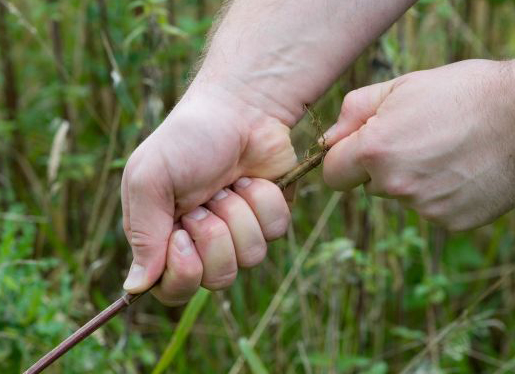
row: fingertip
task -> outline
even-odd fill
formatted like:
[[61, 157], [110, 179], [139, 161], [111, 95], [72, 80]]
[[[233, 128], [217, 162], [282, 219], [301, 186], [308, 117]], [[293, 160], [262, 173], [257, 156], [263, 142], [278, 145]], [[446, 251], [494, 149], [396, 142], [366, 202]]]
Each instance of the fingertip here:
[[335, 137], [336, 137], [338, 133], [341, 128], [338, 123], [334, 123], [318, 140], [318, 144], [321, 146], [329, 146], [333, 145], [336, 141]]
[[150, 286], [147, 276], [147, 272], [144, 266], [134, 262], [131, 265], [129, 272], [125, 281], [123, 285], [124, 290], [131, 294], [145, 292]]
[[172, 233], [169, 245], [167, 260], [167, 266], [172, 265], [169, 260], [170, 258], [170, 254], [173, 254], [174, 248], [181, 256], [185, 257], [189, 256], [193, 254], [195, 250], [194, 245], [188, 233], [184, 229], [180, 229]]
[[196, 291], [200, 285], [202, 279], [203, 267], [202, 263], [194, 245], [187, 231], [181, 229], [173, 232], [170, 239], [167, 256], [167, 265], [160, 283], [153, 288], [152, 293], [164, 304], [168, 306], [176, 306], [185, 304]]

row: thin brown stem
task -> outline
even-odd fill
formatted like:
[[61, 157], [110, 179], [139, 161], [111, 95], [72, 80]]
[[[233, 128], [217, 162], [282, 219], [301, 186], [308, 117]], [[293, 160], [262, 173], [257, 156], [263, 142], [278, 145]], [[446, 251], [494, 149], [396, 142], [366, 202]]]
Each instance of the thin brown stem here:
[[128, 306], [140, 298], [144, 294], [129, 294], [125, 293], [125, 294], [89, 321], [42, 358], [26, 371], [23, 374], [34, 374], [39, 373], [77, 344], [93, 333], [95, 331]]

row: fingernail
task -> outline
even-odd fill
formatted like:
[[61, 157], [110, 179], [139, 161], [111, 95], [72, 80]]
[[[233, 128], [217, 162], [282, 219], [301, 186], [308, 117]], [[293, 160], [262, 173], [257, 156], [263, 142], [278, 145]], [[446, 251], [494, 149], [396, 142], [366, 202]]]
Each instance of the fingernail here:
[[337, 128], [337, 124], [334, 124], [324, 133], [322, 137], [319, 138], [318, 142], [321, 143], [325, 140], [329, 140], [331, 138], [335, 135]]
[[129, 273], [126, 280], [125, 281], [123, 287], [126, 290], [131, 290], [139, 287], [143, 285], [145, 278], [145, 268], [139, 264], [133, 263], [131, 266]]
[[237, 187], [241, 188], [245, 188], [251, 184], [251, 179], [246, 177], [241, 177], [243, 178], [240, 178], [233, 184]]
[[186, 231], [182, 230], [178, 230], [174, 235], [173, 240], [174, 245], [179, 249], [179, 252], [186, 256], [191, 254], [192, 252], [193, 254], [193, 244]]
[[198, 221], [203, 219], [208, 215], [208, 211], [205, 208], [201, 207], [197, 207], [196, 209], [186, 215], [186, 217], [191, 218]]
[[228, 196], [228, 194], [225, 189], [223, 189], [218, 192], [212, 197], [212, 200], [216, 200], [214, 201], [220, 200]]

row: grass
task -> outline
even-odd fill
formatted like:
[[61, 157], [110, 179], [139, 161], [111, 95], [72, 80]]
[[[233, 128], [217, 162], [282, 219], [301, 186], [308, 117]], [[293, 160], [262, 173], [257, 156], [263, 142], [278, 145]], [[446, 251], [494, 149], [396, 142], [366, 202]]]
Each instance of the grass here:
[[[267, 259], [257, 268], [241, 272], [232, 288], [211, 295], [202, 290], [186, 308], [165, 308], [147, 296], [69, 353], [48, 373], [165, 373], [369, 373], [510, 373], [515, 366], [514, 213], [508, 214], [485, 228], [452, 235], [419, 219], [413, 212], [402, 210], [396, 202], [367, 197], [358, 189], [342, 196], [325, 188], [318, 170], [301, 180], [289, 235], [271, 245]], [[131, 257], [122, 230], [118, 191], [122, 167], [135, 145], [155, 128], [183, 91], [191, 68], [198, 57], [219, 1], [205, 0], [123, 2], [101, 0], [36, 2], [0, 0], [4, 12], [0, 12], [0, 63], [12, 69], [0, 72], [0, 298], [0, 373], [18, 373], [118, 295]], [[414, 70], [428, 68], [466, 58], [509, 58], [515, 56], [515, 4], [511, 1], [423, 0], [372, 46], [313, 108], [315, 120], [308, 115], [291, 134], [301, 157], [321, 130], [313, 122], [327, 128], [337, 116], [343, 95], [354, 88]], [[72, 124], [65, 148], [53, 142], [65, 119]], [[61, 155], [58, 164], [49, 160], [53, 149]]]

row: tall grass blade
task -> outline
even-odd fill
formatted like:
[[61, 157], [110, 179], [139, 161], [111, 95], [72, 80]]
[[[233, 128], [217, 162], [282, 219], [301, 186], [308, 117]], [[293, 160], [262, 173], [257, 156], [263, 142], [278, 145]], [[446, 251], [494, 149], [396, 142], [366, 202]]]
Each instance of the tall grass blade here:
[[256, 352], [253, 348], [249, 343], [249, 341], [245, 338], [239, 338], [239, 347], [253, 374], [269, 374], [265, 367], [263, 363]]
[[159, 374], [164, 372], [171, 364], [177, 353], [184, 343], [190, 332], [192, 327], [198, 316], [198, 315], [206, 303], [210, 294], [208, 290], [200, 288], [188, 304], [170, 341], [153, 371], [152, 374]]

